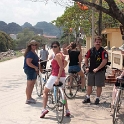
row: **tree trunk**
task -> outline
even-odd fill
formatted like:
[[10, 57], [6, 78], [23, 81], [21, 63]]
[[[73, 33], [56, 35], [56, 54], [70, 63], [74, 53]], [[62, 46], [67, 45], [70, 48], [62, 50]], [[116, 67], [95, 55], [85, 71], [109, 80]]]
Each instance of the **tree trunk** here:
[[[99, 13], [99, 17], [98, 26], [98, 35], [101, 36], [102, 28], [102, 11], [100, 9]], [[99, 1], [99, 6], [102, 6], [102, 0]]]

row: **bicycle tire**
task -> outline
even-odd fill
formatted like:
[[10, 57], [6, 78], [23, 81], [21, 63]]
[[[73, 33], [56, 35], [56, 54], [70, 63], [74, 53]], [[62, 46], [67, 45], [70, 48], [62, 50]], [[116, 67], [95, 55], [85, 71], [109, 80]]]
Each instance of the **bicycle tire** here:
[[64, 105], [62, 101], [63, 100], [61, 92], [59, 89], [60, 88], [58, 88], [56, 96], [57, 100], [56, 110], [56, 114], [58, 122], [61, 123], [63, 121], [64, 113]]
[[[64, 92], [67, 98], [71, 99], [75, 97], [78, 90], [78, 85], [76, 80], [75, 77], [71, 76], [68, 76], [65, 81], [65, 83]], [[69, 85], [70, 81], [71, 80], [72, 80], [71, 85], [72, 86], [69, 86], [70, 84]]]
[[54, 109], [55, 107], [55, 102], [53, 94], [53, 93], [52, 89], [48, 94], [48, 96], [47, 107], [50, 109]]
[[117, 116], [117, 115], [119, 111], [121, 105], [119, 105], [120, 101], [121, 94], [121, 90], [118, 90], [118, 92], [116, 98], [115, 104], [114, 107], [113, 120], [113, 124], [117, 124], [117, 119], [118, 121]]
[[35, 84], [36, 88], [37, 95], [40, 97], [43, 93], [43, 88], [42, 84], [41, 77], [40, 75], [37, 75], [37, 79]]

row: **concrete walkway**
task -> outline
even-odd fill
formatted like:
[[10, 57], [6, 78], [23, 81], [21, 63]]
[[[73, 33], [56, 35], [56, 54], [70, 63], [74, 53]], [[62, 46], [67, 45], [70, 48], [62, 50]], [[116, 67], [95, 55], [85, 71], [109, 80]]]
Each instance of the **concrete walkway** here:
[[[49, 112], [44, 119], [39, 118], [40, 116], [41, 111], [42, 107], [42, 97], [38, 97], [36, 93], [36, 89], [34, 88], [33, 94], [33, 98], [37, 100], [36, 104], [29, 105], [25, 104], [26, 97], [25, 94], [26, 81], [26, 77], [23, 71], [23, 57], [19, 57], [19, 58], [14, 59], [3, 62], [0, 63], [0, 124], [57, 124], [56, 114], [52, 111]], [[64, 117], [63, 124], [112, 124], [112, 114], [110, 111], [110, 104], [111, 98], [112, 86], [110, 85], [105, 85], [107, 86], [103, 89], [103, 93], [101, 98], [100, 105], [95, 105], [93, 104], [95, 100], [95, 92], [93, 92], [93, 94], [91, 98], [92, 103], [90, 104], [82, 104], [82, 99], [84, 98], [85, 94], [86, 93], [78, 92], [76, 98], [72, 100], [68, 100], [69, 107], [71, 112], [71, 116], [70, 118]]]

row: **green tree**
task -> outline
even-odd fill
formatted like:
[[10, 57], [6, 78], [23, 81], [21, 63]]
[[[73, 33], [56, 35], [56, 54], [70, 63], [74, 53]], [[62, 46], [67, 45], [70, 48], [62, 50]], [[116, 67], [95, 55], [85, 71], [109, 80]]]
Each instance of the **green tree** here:
[[32, 30], [31, 32], [28, 28], [26, 28], [20, 33], [18, 33], [17, 40], [16, 39], [17, 45], [17, 49], [22, 49], [26, 48], [27, 43], [35, 36], [35, 34]]
[[8, 50], [9, 49], [13, 49], [15, 46], [13, 39], [8, 35], [4, 32], [0, 31], [0, 52], [4, 52]]

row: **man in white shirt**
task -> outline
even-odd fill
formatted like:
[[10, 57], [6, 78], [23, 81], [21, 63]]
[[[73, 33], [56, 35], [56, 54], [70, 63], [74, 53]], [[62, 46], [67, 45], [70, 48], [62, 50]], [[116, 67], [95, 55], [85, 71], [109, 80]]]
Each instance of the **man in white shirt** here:
[[40, 52], [40, 57], [41, 59], [42, 64], [41, 62], [41, 67], [42, 69], [46, 69], [47, 61], [43, 62], [42, 61], [47, 60], [48, 60], [48, 56], [49, 54], [48, 50], [45, 49], [45, 45], [44, 43], [43, 48]]

